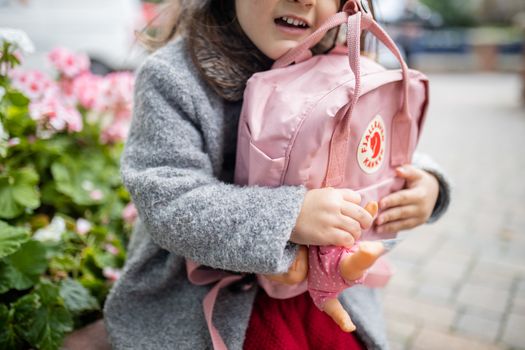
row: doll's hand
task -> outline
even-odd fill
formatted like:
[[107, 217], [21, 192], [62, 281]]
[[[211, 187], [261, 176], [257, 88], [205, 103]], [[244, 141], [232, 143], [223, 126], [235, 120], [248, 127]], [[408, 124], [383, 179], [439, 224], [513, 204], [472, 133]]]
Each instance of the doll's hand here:
[[304, 245], [300, 246], [296, 257], [294, 261], [287, 272], [282, 274], [264, 275], [267, 279], [276, 282], [291, 285], [299, 283], [305, 280], [307, 276], [308, 272], [308, 248]]
[[380, 201], [379, 205], [382, 212], [376, 220], [377, 232], [382, 233], [390, 233], [413, 228], [426, 222], [431, 215], [439, 194], [439, 184], [437, 179], [432, 175], [424, 170], [418, 169], [410, 165], [405, 165], [397, 169], [397, 176], [406, 179], [406, 188], [402, 190], [395, 192], [385, 197]]
[[373, 218], [365, 209], [360, 206], [361, 196], [356, 192], [348, 189], [322, 188], [320, 189], [313, 189], [307, 192], [294, 229], [290, 237], [290, 241], [300, 244], [321, 246], [330, 245], [342, 246], [350, 248], [360, 236], [362, 229], [368, 229], [372, 224]]

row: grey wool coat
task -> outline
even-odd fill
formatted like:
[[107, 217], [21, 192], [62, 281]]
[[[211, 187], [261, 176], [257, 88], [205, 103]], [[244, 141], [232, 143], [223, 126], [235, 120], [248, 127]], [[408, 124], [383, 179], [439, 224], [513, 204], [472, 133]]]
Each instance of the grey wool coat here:
[[[232, 184], [238, 119], [242, 103], [227, 103], [210, 89], [200, 77], [188, 54], [185, 42], [178, 39], [150, 56], [137, 72], [133, 121], [121, 162], [121, 177], [130, 193], [139, 213], [130, 244], [128, 258], [121, 277], [112, 289], [105, 305], [105, 322], [114, 349], [208, 349], [212, 347], [201, 303], [212, 286], [195, 286], [188, 281], [185, 268], [185, 257], [212, 268], [251, 273], [283, 273], [294, 259], [297, 247], [288, 241], [300, 209], [306, 189], [299, 186], [285, 186], [277, 188], [253, 187], [240, 187]], [[229, 349], [241, 349], [258, 286], [249, 289], [227, 288], [221, 290], [215, 308], [213, 321]], [[362, 287], [353, 287], [342, 293], [340, 299], [356, 324], [358, 334], [369, 349], [387, 349], [387, 344], [379, 299], [376, 291]], [[440, 176], [442, 194], [433, 217], [439, 216], [448, 201], [448, 187]]]

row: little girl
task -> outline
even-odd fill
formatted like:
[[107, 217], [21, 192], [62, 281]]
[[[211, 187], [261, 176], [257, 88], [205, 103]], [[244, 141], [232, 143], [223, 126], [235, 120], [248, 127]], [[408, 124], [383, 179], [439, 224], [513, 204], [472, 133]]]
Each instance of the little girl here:
[[[114, 349], [206, 349], [212, 346], [201, 304], [212, 286], [197, 286], [188, 281], [185, 268], [185, 258], [202, 265], [234, 272], [269, 274], [285, 273], [295, 259], [299, 244], [349, 246], [359, 235], [361, 229], [370, 225], [372, 218], [358, 203], [356, 193], [350, 189], [323, 188], [307, 191], [303, 186], [261, 187], [241, 187], [232, 184], [238, 119], [246, 80], [255, 72], [269, 69], [273, 61], [294, 46], [343, 6], [343, 0], [180, 0], [175, 3], [165, 37], [160, 36], [160, 43], [165, 45], [146, 60], [137, 73], [134, 116], [121, 164], [121, 175], [139, 212], [122, 277], [115, 285], [105, 305], [105, 321]], [[291, 299], [273, 300], [263, 293], [250, 276], [220, 291], [215, 307], [213, 322], [229, 349], [387, 348], [387, 341], [376, 291], [362, 287], [353, 287], [342, 293], [340, 299], [357, 326], [357, 333], [344, 333], [330, 318], [315, 307], [307, 293]], [[422, 158], [413, 165], [407, 165], [399, 169], [399, 175], [407, 180], [406, 188], [380, 200], [382, 214], [376, 219], [381, 231], [397, 231], [414, 227], [440, 216], [448, 202], [448, 187], [434, 164]], [[316, 47], [316, 52], [325, 52], [333, 43], [333, 33], [328, 33]]]

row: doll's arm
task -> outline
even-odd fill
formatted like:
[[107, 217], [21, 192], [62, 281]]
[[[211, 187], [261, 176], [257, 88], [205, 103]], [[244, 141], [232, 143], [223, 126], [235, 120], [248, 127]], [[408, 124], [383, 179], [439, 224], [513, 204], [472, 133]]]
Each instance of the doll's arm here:
[[282, 274], [273, 274], [263, 275], [269, 280], [280, 283], [291, 285], [297, 284], [305, 280], [307, 276], [308, 272], [308, 248], [302, 244], [299, 248], [297, 255], [294, 261], [287, 272]]

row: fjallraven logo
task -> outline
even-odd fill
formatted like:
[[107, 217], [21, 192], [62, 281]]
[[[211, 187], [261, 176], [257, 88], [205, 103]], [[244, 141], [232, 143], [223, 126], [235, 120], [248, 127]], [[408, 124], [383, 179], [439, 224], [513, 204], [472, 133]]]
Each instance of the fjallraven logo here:
[[357, 154], [358, 162], [361, 169], [368, 174], [371, 174], [377, 171], [382, 165], [385, 154], [386, 137], [384, 121], [380, 115], [377, 115], [369, 124], [365, 130], [359, 145]]

